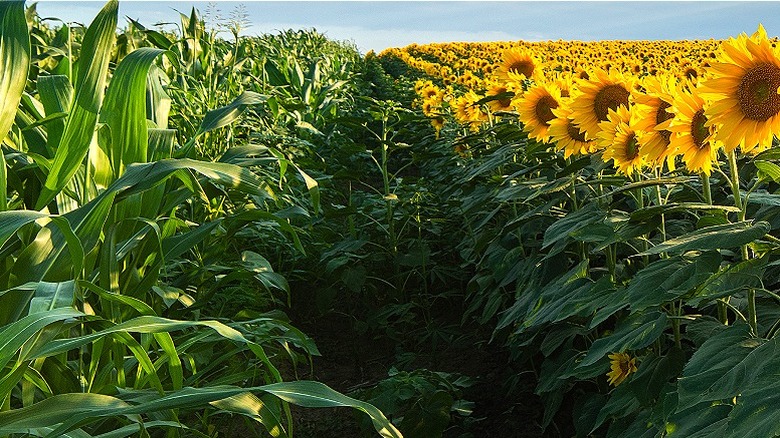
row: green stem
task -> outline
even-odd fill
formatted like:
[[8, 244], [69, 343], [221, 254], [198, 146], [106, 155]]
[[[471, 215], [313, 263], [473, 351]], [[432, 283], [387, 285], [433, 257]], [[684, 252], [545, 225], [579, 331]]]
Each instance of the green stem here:
[[675, 306], [672, 302], [672, 307], [673, 313], [679, 318], [674, 318], [671, 322], [672, 324], [675, 344], [677, 348], [681, 348], [681, 341], [680, 318], [678, 317], [682, 316], [682, 301], [679, 302], [679, 307]]
[[[645, 208], [644, 195], [642, 188], [640, 187], [635, 189], [635, 196], [638, 210]], [[642, 236], [641, 243], [641, 248], [643, 252], [648, 251], [648, 235], [646, 234]], [[642, 179], [640, 172], [636, 172], [631, 179], [639, 183]], [[644, 267], [649, 264], [649, 257], [645, 255], [643, 258]]]
[[[664, 205], [664, 200], [662, 196], [660, 186], [661, 172], [659, 168], [656, 168], [656, 179], [660, 182], [655, 187], [657, 205], [660, 206]], [[666, 235], [665, 216], [663, 213], [661, 216], [661, 226], [662, 240], [666, 242]], [[669, 257], [665, 252], [661, 254], [661, 257], [665, 258]]]
[[[740, 190], [740, 186], [737, 161], [735, 152], [731, 150], [728, 154], [732, 192], [734, 196], [734, 205], [740, 210], [739, 217], [740, 221], [746, 221], [746, 205], [742, 201]], [[747, 293], [748, 309], [747, 320], [754, 334], [757, 334], [757, 322], [755, 296], [755, 290], [749, 289]], [[750, 259], [747, 245], [742, 245], [741, 250], [742, 259], [746, 260]]]
[[710, 179], [709, 175], [703, 172], [701, 173], [702, 183], [702, 192], [704, 199], [705, 203], [712, 205], [712, 199]]
[[[702, 193], [704, 200], [706, 204], [712, 205], [712, 199], [710, 178], [707, 173], [702, 172], [700, 175], [702, 182]], [[728, 308], [726, 302], [722, 301], [717, 301], [717, 308], [718, 318], [721, 323], [728, 326]], [[728, 300], [728, 297], [725, 298]]]

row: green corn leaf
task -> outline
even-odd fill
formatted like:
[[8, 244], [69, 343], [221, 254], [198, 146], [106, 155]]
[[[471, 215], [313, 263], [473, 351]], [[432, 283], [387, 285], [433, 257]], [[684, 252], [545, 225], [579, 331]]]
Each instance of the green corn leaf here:
[[[0, 103], [0, 143], [2, 143], [13, 124], [26, 82], [30, 63], [30, 39], [23, 1], [2, 1], [0, 5], [0, 73]], [[5, 185], [5, 178], [1, 182]]]
[[[55, 115], [62, 114], [66, 116], [72, 105], [73, 89], [70, 81], [67, 76], [61, 75], [40, 76], [37, 81], [37, 87], [41, 102], [45, 110], [47, 117], [39, 122], [41, 122]], [[47, 151], [54, 151], [60, 143], [65, 127], [66, 119], [58, 119], [47, 123], [46, 136], [47, 134]]]
[[[307, 381], [281, 383], [250, 388], [241, 388], [230, 386], [223, 386], [203, 388], [187, 388], [154, 398], [147, 394], [140, 398], [141, 402], [137, 404], [125, 396], [125, 400], [105, 395], [76, 393], [54, 396], [28, 407], [0, 413], [0, 433], [23, 433], [26, 428], [57, 427], [52, 433], [52, 437], [65, 432], [79, 424], [100, 418], [124, 415], [137, 420], [137, 415], [163, 410], [198, 407], [250, 392], [267, 392], [283, 400], [305, 407], [351, 407], [369, 415], [378, 433], [384, 438], [403, 438], [401, 434], [376, 407], [368, 403], [353, 399], [337, 392], [322, 383]], [[251, 407], [239, 406], [235, 412], [241, 414], [251, 413]], [[229, 412], [234, 402], [226, 402], [221, 404], [220, 408]]]
[[312, 381], [297, 381], [280, 383], [264, 386], [262, 390], [270, 393], [285, 401], [304, 407], [337, 407], [342, 406], [355, 408], [369, 415], [377, 431], [382, 437], [391, 438], [402, 437], [401, 433], [389, 422], [379, 409], [368, 403], [353, 399], [335, 391], [323, 383]]
[[39, 282], [36, 286], [29, 308], [28, 314], [32, 314], [42, 312], [53, 310], [59, 308], [71, 307], [74, 303], [75, 281], [60, 282], [62, 283]]
[[84, 314], [71, 308], [60, 308], [51, 311], [29, 315], [11, 324], [5, 326], [0, 332], [0, 369], [5, 366], [22, 346], [36, 335], [41, 330], [50, 324], [60, 321], [83, 316]]
[[147, 78], [151, 64], [164, 50], [149, 48], [141, 48], [132, 52], [119, 63], [106, 93], [105, 101], [101, 113], [100, 121], [109, 126], [112, 139], [108, 155], [115, 177], [120, 176], [128, 164], [148, 161], [148, 143], [146, 105], [146, 92]]
[[250, 91], [246, 91], [229, 104], [229, 105], [219, 108], [207, 112], [196, 133], [196, 136], [228, 125], [238, 119], [248, 106], [260, 104], [267, 100], [267, 96]]
[[75, 96], [61, 140], [55, 153], [54, 161], [36, 204], [36, 209], [40, 210], [45, 206], [63, 189], [76, 173], [87, 154], [94, 135], [99, 112], [103, 101], [109, 63], [116, 35], [118, 4], [117, 0], [110, 0], [97, 15], [87, 30], [81, 48], [81, 56], [78, 62], [78, 75], [75, 86]]
[[264, 425], [269, 434], [275, 438], [287, 438], [288, 434], [284, 427], [282, 420], [278, 413], [279, 407], [269, 406], [268, 399], [264, 400], [251, 393], [243, 393], [220, 400], [209, 403], [213, 406], [228, 412], [239, 413], [255, 420]]
[[4, 154], [0, 149], [0, 212], [8, 210], [7, 177], [7, 167]]
[[22, 210], [24, 211], [4, 211], [0, 212], [0, 248], [22, 227], [37, 220], [48, 216], [47, 214], [33, 211]]
[[83, 207], [70, 212], [60, 217], [52, 216], [54, 226], [48, 225], [41, 229], [33, 242], [24, 248], [18, 257], [17, 262], [12, 270], [17, 284], [33, 281], [63, 281], [71, 278], [71, 271], [76, 271], [74, 275], [79, 275], [84, 254], [89, 252], [97, 245], [103, 226], [108, 218], [108, 214], [112, 206], [113, 194], [105, 192], [105, 196], [96, 199]]
[[107, 192], [117, 192], [117, 199], [121, 199], [132, 194], [142, 192], [158, 185], [177, 172], [188, 169], [201, 174], [213, 181], [229, 188], [233, 188], [244, 192], [265, 198], [273, 194], [264, 189], [268, 185], [256, 175], [249, 170], [241, 167], [224, 163], [207, 162], [188, 159], [168, 159], [146, 164], [134, 164], [128, 167], [124, 175], [115, 181], [107, 190]]
[[71, 394], [55, 395], [31, 406], [4, 412], [0, 412], [0, 433], [25, 433], [27, 429], [32, 429], [56, 426], [73, 418], [74, 415], [95, 412], [116, 411], [133, 407], [127, 403], [115, 397], [100, 394], [82, 393], [69, 393]]
[[194, 146], [195, 141], [199, 136], [207, 132], [229, 125], [238, 119], [249, 106], [260, 104], [266, 101], [269, 97], [250, 91], [246, 91], [226, 106], [208, 111], [195, 134], [180, 151], [176, 152], [178, 157], [185, 157]]

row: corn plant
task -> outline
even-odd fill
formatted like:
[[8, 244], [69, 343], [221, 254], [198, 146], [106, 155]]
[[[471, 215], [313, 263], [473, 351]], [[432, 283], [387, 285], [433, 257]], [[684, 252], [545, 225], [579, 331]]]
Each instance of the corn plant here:
[[[375, 407], [340, 394], [317, 382], [284, 382], [268, 353], [272, 342], [317, 351], [287, 324], [269, 316], [239, 324], [199, 319], [195, 311], [184, 321], [161, 316], [173, 305], [192, 306], [193, 297], [164, 283], [166, 270], [220, 230], [253, 220], [252, 207], [274, 195], [267, 182], [245, 167], [234, 164], [174, 158], [176, 133], [166, 128], [166, 94], [149, 74], [164, 50], [140, 47], [123, 57], [109, 78], [109, 65], [116, 36], [117, 2], [109, 1], [85, 31], [80, 50], [66, 55], [74, 67], [74, 75], [38, 74], [34, 91], [24, 91], [32, 51], [22, 2], [0, 3], [0, 59], [5, 67], [0, 89], [4, 105], [0, 118], [3, 148], [0, 224], [0, 394], [0, 435], [89, 436], [111, 432], [111, 436], [129, 436], [154, 427], [185, 435], [198, 433], [185, 423], [186, 411], [211, 405], [219, 411], [242, 414], [261, 423], [273, 436], [293, 436], [289, 402], [312, 407], [351, 406], [367, 413], [382, 436], [401, 436]], [[198, 224], [184, 219], [177, 212], [193, 208], [212, 186], [241, 201], [247, 210]], [[245, 94], [228, 106], [207, 112], [193, 136], [199, 136], [233, 122], [247, 106], [263, 101], [257, 95]], [[220, 374], [219, 369], [233, 355], [245, 359], [256, 368], [241, 373]], [[291, 334], [283, 337], [273, 333], [278, 328]], [[207, 356], [219, 347], [217, 356]]]

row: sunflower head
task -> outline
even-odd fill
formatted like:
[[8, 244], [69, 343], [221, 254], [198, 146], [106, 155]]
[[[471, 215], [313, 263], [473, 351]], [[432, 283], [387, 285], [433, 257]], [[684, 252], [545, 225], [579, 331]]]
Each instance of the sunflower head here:
[[659, 125], [673, 118], [672, 105], [674, 99], [670, 91], [674, 88], [675, 79], [671, 76], [664, 77], [647, 77], [642, 84], [644, 92], [635, 92], [632, 97], [636, 103], [635, 108], [636, 119], [634, 124], [641, 147], [643, 157], [649, 164], [660, 165], [670, 157], [670, 144], [671, 130], [659, 128]]
[[609, 384], [616, 386], [620, 384], [631, 374], [637, 371], [636, 358], [632, 358], [628, 353], [613, 353], [608, 356], [610, 360], [610, 370], [607, 374]]
[[717, 154], [721, 144], [714, 135], [715, 129], [708, 117], [704, 100], [699, 93], [699, 87], [690, 90], [681, 87], [676, 90], [672, 111], [675, 117], [658, 125], [656, 129], [664, 129], [672, 132], [669, 148], [677, 154], [682, 154], [686, 167], [695, 172], [702, 172], [709, 175], [711, 171], [713, 163], [717, 161]]
[[444, 126], [445, 120], [443, 116], [439, 115], [431, 118], [430, 119], [431, 126], [435, 129], [437, 139], [439, 138], [440, 132]]
[[617, 111], [610, 110], [607, 122], [601, 122], [602, 130], [599, 134], [599, 145], [605, 149], [602, 159], [605, 161], [612, 160], [615, 167], [619, 172], [630, 176], [636, 171], [640, 170], [644, 163], [637, 131], [632, 126], [632, 113], [624, 107], [620, 107]]
[[518, 47], [514, 47], [504, 51], [503, 56], [503, 62], [497, 70], [497, 75], [499, 79], [506, 80], [520, 81], [523, 79], [535, 79], [541, 77], [542, 67], [540, 61], [534, 56], [530, 50]]
[[614, 111], [621, 107], [628, 107], [633, 84], [631, 80], [625, 78], [614, 70], [609, 71], [597, 70], [586, 80], [581, 79], [577, 81], [572, 94], [572, 119], [586, 132], [586, 136], [590, 139], [596, 138], [600, 130], [599, 123], [608, 120], [610, 110]]
[[555, 143], [557, 148], [564, 151], [564, 157], [568, 158], [573, 155], [582, 155], [595, 152], [596, 148], [593, 141], [586, 140], [585, 135], [573, 122], [570, 118], [571, 111], [566, 105], [564, 101], [560, 107], [551, 111], [557, 117], [549, 122], [550, 126], [548, 132], [551, 141]]
[[751, 37], [744, 35], [722, 42], [720, 51], [712, 64], [709, 76], [704, 80], [701, 93], [710, 103], [706, 112], [711, 124], [718, 126], [717, 137], [724, 145], [727, 151], [732, 151], [738, 147], [747, 153], [754, 149], [763, 150], [771, 146], [774, 136], [780, 132], [780, 95], [777, 91], [780, 87], [780, 56], [769, 40], [762, 25]]
[[510, 110], [512, 106], [512, 98], [514, 94], [508, 87], [506, 83], [494, 82], [490, 82], [487, 87], [486, 96], [495, 98], [492, 100], [488, 101], [488, 105], [492, 112]]
[[545, 142], [549, 141], [549, 136], [550, 122], [556, 118], [553, 110], [560, 106], [561, 96], [561, 91], [556, 85], [539, 83], [532, 86], [522, 95], [512, 101], [513, 105], [517, 108], [519, 120], [523, 123], [525, 131], [529, 133], [529, 136], [540, 142]]

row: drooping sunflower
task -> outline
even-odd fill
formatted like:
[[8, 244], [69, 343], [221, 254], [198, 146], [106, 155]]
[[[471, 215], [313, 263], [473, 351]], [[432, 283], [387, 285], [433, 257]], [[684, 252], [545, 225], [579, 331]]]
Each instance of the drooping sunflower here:
[[487, 103], [490, 110], [494, 112], [499, 111], [507, 111], [511, 109], [512, 105], [512, 98], [514, 94], [507, 86], [506, 83], [492, 82], [488, 84], [486, 95], [495, 98]]
[[601, 130], [598, 141], [599, 145], [605, 149], [602, 158], [605, 162], [612, 160], [614, 166], [619, 172], [629, 176], [641, 169], [644, 163], [643, 157], [640, 151], [640, 145], [636, 130], [632, 127], [632, 113], [625, 107], [620, 106], [616, 111], [610, 110], [608, 120], [600, 123]]
[[[671, 91], [674, 87], [675, 78], [668, 76], [659, 78], [655, 77], [647, 77], [643, 82], [643, 86], [646, 92], [642, 93], [634, 92], [633, 97], [636, 103], [634, 111], [636, 115], [634, 126], [638, 134], [638, 138], [641, 146], [641, 153], [648, 164], [655, 165], [662, 165], [667, 158], [672, 156], [670, 146], [671, 131], [664, 129], [657, 129], [658, 125], [674, 117], [671, 108], [674, 99]], [[670, 160], [670, 167], [673, 166], [673, 160]]]
[[705, 112], [711, 123], [719, 127], [715, 135], [722, 142], [728, 153], [739, 147], [745, 152], [758, 152], [771, 146], [774, 135], [780, 133], [780, 95], [777, 91], [780, 87], [780, 55], [777, 49], [773, 47], [763, 27], [759, 26], [758, 31], [748, 38], [745, 34], [722, 43], [720, 52], [715, 61], [711, 63], [710, 77], [703, 81], [702, 95], [710, 102]]
[[607, 121], [609, 110], [616, 110], [621, 106], [628, 107], [630, 92], [633, 87], [632, 81], [624, 77], [614, 70], [607, 72], [603, 70], [595, 70], [587, 80], [581, 79], [576, 81], [576, 85], [572, 91], [572, 119], [586, 134], [586, 138], [591, 139], [596, 138], [599, 131], [599, 122]]
[[436, 139], [438, 139], [440, 135], [440, 133], [445, 123], [445, 119], [442, 115], [438, 115], [431, 118], [430, 119], [431, 126], [435, 129], [436, 135]]
[[582, 155], [595, 152], [594, 142], [586, 140], [585, 135], [573, 122], [570, 118], [571, 111], [567, 106], [563, 106], [552, 110], [553, 114], [557, 117], [549, 122], [549, 127], [548, 134], [552, 142], [556, 144], [557, 149], [564, 151], [564, 157], [568, 158], [573, 155]]
[[555, 114], [552, 111], [560, 106], [561, 96], [561, 91], [557, 86], [549, 84], [537, 83], [529, 88], [522, 96], [512, 100], [512, 104], [517, 108], [519, 120], [524, 124], [523, 129], [528, 133], [530, 137], [541, 142], [549, 142], [549, 137], [550, 122], [556, 118]]
[[722, 144], [714, 137], [714, 127], [709, 123], [704, 100], [698, 93], [698, 88], [690, 90], [681, 87], [677, 89], [672, 107], [675, 117], [658, 125], [656, 129], [665, 129], [672, 132], [670, 139], [670, 149], [683, 156], [683, 161], [688, 169], [695, 172], [702, 172], [708, 175], [711, 173], [713, 163], [717, 161], [717, 153]]
[[454, 115], [457, 121], [462, 124], [467, 124], [480, 121], [480, 109], [474, 104], [481, 99], [474, 91], [468, 91], [468, 92], [454, 99], [451, 104], [454, 110]]
[[537, 79], [541, 77], [542, 69], [540, 61], [533, 55], [531, 51], [518, 47], [514, 47], [503, 51], [503, 61], [496, 72], [498, 78], [502, 80], [509, 80], [518, 82], [524, 79]]
[[620, 384], [631, 374], [637, 371], [636, 358], [632, 358], [628, 353], [614, 353], [609, 355], [608, 354], [611, 364], [611, 370], [607, 374], [609, 384], [616, 386]]

